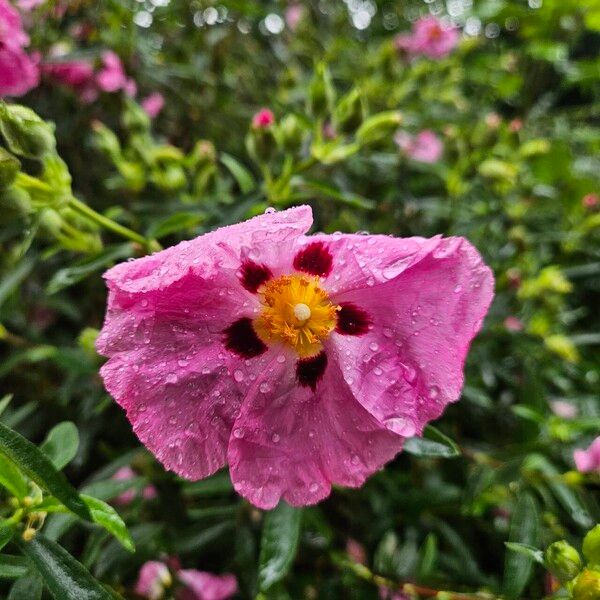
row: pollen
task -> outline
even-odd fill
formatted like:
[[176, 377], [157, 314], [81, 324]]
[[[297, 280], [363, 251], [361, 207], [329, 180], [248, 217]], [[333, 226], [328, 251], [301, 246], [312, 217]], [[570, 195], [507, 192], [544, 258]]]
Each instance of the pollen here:
[[328, 295], [320, 286], [319, 277], [307, 275], [284, 275], [266, 282], [258, 291], [262, 307], [262, 313], [253, 321], [254, 328], [260, 339], [265, 343], [282, 342], [294, 348], [301, 358], [315, 357], [322, 349], [322, 343], [336, 327], [339, 308], [331, 302]]

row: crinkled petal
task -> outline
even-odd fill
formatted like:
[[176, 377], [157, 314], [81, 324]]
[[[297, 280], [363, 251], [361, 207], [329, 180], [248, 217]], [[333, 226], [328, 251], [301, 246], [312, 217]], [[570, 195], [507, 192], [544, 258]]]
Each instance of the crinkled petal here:
[[290, 252], [282, 253], [282, 246], [292, 242], [299, 236], [307, 232], [312, 224], [312, 212], [309, 206], [302, 206], [284, 211], [263, 214], [241, 223], [221, 228], [190, 241], [186, 241], [162, 251], [136, 260], [122, 263], [107, 271], [104, 276], [110, 288], [118, 288], [123, 291], [134, 292], [150, 291], [166, 287], [186, 274], [190, 269], [200, 274], [204, 279], [208, 279], [212, 273], [229, 269], [237, 271], [241, 265], [243, 258], [257, 259], [273, 268], [281, 263], [280, 272], [291, 262]]
[[[374, 416], [391, 430], [406, 437], [421, 433], [426, 424], [440, 415], [447, 404], [458, 400], [463, 384], [463, 366], [470, 343], [481, 327], [493, 296], [493, 276], [474, 247], [462, 237], [419, 241], [420, 249], [407, 259], [401, 258], [396, 262], [399, 271], [391, 278], [392, 268], [388, 263], [391, 252], [386, 251], [382, 259], [378, 249], [379, 237], [373, 243], [366, 237], [359, 244], [371, 251], [371, 262], [364, 266], [364, 286], [334, 294], [332, 298], [335, 303], [350, 302], [366, 311], [371, 320], [370, 330], [363, 335], [344, 335], [334, 332], [327, 344], [328, 351], [334, 352], [343, 366], [344, 377], [359, 402]], [[388, 240], [387, 244], [394, 243], [404, 247], [405, 240]], [[342, 256], [334, 253], [334, 262]], [[373, 271], [381, 271], [378, 278]]]
[[236, 420], [230, 440], [228, 455], [232, 480], [237, 491], [258, 507], [268, 509], [275, 507], [281, 497], [294, 506], [314, 504], [329, 495], [332, 483], [355, 488], [360, 486], [368, 476], [396, 455], [402, 447], [402, 438], [386, 430], [355, 400], [335, 361], [330, 361], [314, 394], [309, 387], [300, 387], [295, 376], [295, 361], [276, 352], [270, 352], [270, 362], [260, 369], [261, 376], [257, 379], [245, 398], [240, 415]]
[[230, 574], [217, 575], [192, 569], [185, 569], [178, 572], [178, 577], [185, 587], [178, 592], [177, 596], [177, 600], [227, 600], [233, 596], [238, 590], [236, 575]]

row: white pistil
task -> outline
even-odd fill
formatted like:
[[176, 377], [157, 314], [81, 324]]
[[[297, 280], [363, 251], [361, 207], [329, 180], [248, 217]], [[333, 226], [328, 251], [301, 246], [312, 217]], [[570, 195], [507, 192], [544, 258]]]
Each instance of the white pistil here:
[[307, 321], [311, 316], [311, 311], [309, 306], [303, 303], [299, 303], [294, 306], [293, 312], [295, 317], [298, 321], [303, 322]]

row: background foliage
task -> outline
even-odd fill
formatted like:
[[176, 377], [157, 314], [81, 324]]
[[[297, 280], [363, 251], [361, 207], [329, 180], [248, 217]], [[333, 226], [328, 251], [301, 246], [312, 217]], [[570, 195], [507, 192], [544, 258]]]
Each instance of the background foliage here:
[[[82, 58], [96, 62], [107, 47], [118, 53], [143, 96], [159, 90], [167, 100], [162, 113], [152, 122], [134, 101], [121, 94], [103, 94], [91, 104], [49, 79], [19, 101], [56, 126], [57, 151], [40, 162], [21, 154], [20, 197], [3, 193], [0, 220], [0, 379], [7, 400], [0, 403], [0, 515], [41, 529], [31, 543], [14, 536], [0, 555], [0, 596], [40, 599], [42, 575], [50, 592], [57, 573], [70, 573], [74, 598], [104, 598], [103, 583], [127, 598], [143, 561], [177, 555], [184, 566], [237, 574], [242, 598], [263, 597], [377, 598], [382, 584], [415, 582], [424, 597], [449, 589], [479, 597], [540, 598], [550, 593], [544, 566], [504, 545], [508, 541], [543, 548], [563, 537], [579, 548], [584, 534], [600, 519], [599, 475], [574, 472], [572, 450], [587, 446], [600, 429], [600, 312], [599, 175], [600, 9], [594, 0], [323, 1], [302, 3], [302, 17], [294, 29], [284, 22], [286, 4], [275, 2], [162, 0], [83, 2], [49, 2], [27, 15], [31, 46], [57, 62]], [[102, 322], [106, 296], [100, 273], [112, 264], [261, 212], [305, 202], [313, 206], [319, 231], [365, 231], [403, 236], [465, 235], [477, 246], [496, 275], [498, 294], [470, 355], [463, 398], [437, 422], [429, 444], [417, 442], [359, 490], [335, 490], [330, 499], [299, 514], [284, 507], [266, 517], [234, 494], [226, 471], [194, 484], [167, 473], [141, 448], [123, 414], [102, 388], [92, 339]], [[427, 11], [452, 17], [465, 31], [459, 47], [446, 59], [406, 61], [394, 47], [394, 36]], [[412, 134], [431, 128], [444, 143], [443, 158], [429, 165], [402, 155], [392, 137], [398, 127]], [[159, 496], [112, 509], [107, 502], [128, 488], [140, 490], [151, 481]], [[276, 125], [267, 137], [247, 133], [253, 115], [264, 105], [275, 113]], [[140, 477], [118, 482], [110, 477], [122, 466], [131, 465]], [[352, 539], [365, 549], [365, 566], [345, 549]], [[556, 409], [557, 400], [571, 404], [569, 419]], [[23, 504], [25, 495], [36, 500], [34, 514]], [[43, 453], [11, 430], [40, 445]], [[49, 513], [42, 528], [39, 513]]]

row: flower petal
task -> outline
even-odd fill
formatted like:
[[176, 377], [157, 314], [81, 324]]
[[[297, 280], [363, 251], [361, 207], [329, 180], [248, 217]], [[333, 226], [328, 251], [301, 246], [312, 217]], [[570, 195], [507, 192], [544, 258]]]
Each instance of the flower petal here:
[[230, 574], [217, 575], [192, 569], [184, 569], [177, 573], [178, 579], [186, 586], [177, 593], [177, 600], [226, 600], [232, 597], [236, 593], [238, 588], [236, 577]]
[[[463, 238], [449, 238], [443, 240], [423, 241], [421, 250], [405, 264], [405, 258], [398, 261], [403, 264], [396, 277], [372, 287], [369, 282], [363, 287], [345, 291], [332, 297], [335, 303], [350, 302], [364, 309], [372, 320], [371, 329], [363, 336], [346, 336], [334, 333], [326, 345], [326, 351], [336, 353], [343, 366], [344, 375], [355, 396], [368, 411], [391, 430], [406, 437], [421, 433], [427, 422], [438, 417], [448, 403], [456, 401], [462, 389], [464, 361], [470, 344], [480, 328], [493, 296], [493, 276], [474, 247]], [[368, 277], [374, 277], [372, 265], [367, 268]], [[377, 256], [377, 243], [371, 246]]]
[[368, 476], [392, 458], [401, 450], [402, 439], [384, 428], [355, 400], [343, 379], [338, 365], [331, 360], [314, 394], [309, 387], [299, 386], [296, 380], [294, 360], [283, 360], [275, 352], [271, 352], [271, 361], [260, 370], [262, 376], [257, 379], [245, 399], [239, 416], [235, 422], [228, 452], [231, 477], [237, 491], [258, 507], [266, 509], [274, 508], [281, 497], [294, 506], [313, 504], [329, 495], [332, 483], [353, 487], [360, 486]]

